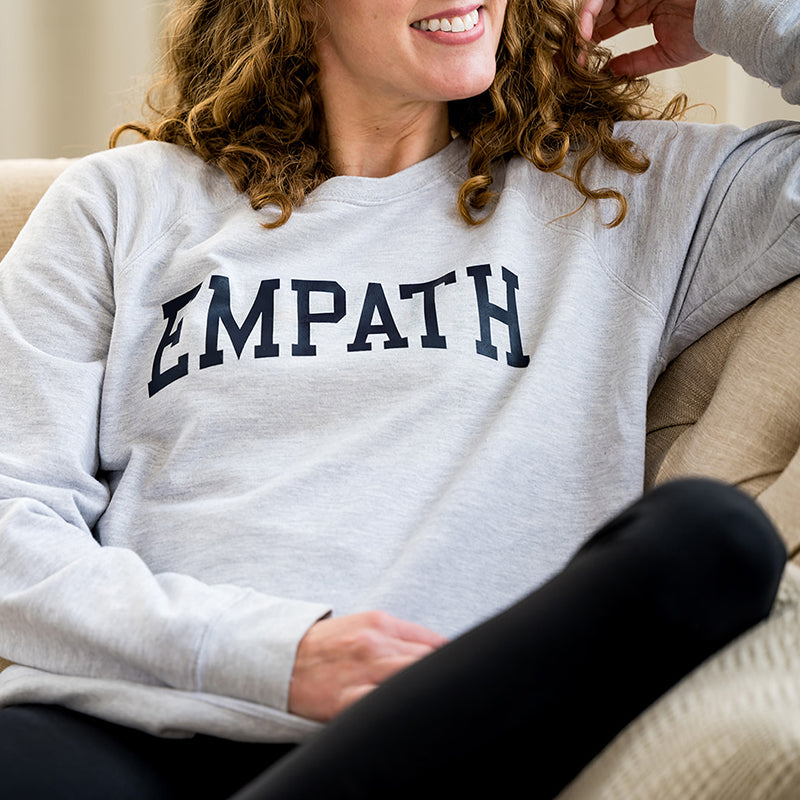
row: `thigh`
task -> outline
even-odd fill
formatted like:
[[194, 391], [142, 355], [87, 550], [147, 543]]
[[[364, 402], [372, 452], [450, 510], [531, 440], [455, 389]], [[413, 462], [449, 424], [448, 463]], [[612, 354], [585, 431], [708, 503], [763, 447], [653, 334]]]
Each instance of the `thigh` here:
[[552, 798], [628, 723], [678, 680], [725, 643], [765, 616], [772, 605], [786, 553], [769, 521], [748, 498], [718, 483], [689, 481], [665, 487], [647, 496], [604, 527], [557, 576], [520, 602], [395, 676], [334, 720], [319, 736], [284, 759], [237, 796], [236, 800], [416, 798], [515, 796], [514, 785], [522, 784], [530, 800]]
[[166, 739], [112, 724], [56, 706], [38, 705], [20, 705], [0, 709], [0, 792], [6, 797], [39, 800], [176, 800], [189, 797], [215, 799], [226, 798], [289, 751], [294, 746], [241, 743], [202, 736], [185, 739]]

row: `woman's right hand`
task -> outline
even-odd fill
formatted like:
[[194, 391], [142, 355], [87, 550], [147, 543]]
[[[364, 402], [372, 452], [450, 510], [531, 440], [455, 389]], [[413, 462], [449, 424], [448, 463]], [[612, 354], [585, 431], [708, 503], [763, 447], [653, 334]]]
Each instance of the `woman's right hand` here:
[[656, 43], [632, 53], [625, 53], [613, 59], [608, 65], [615, 74], [634, 76], [646, 75], [660, 70], [678, 67], [702, 59], [710, 54], [698, 44], [694, 35], [693, 26], [696, 0], [583, 0], [580, 16], [581, 22], [581, 34], [587, 39], [602, 41], [630, 28], [651, 25]]
[[423, 626], [397, 618], [383, 612], [371, 611], [335, 618], [323, 619], [310, 628], [298, 646], [289, 693], [289, 712], [303, 717], [325, 722], [368, 693], [392, 675], [427, 655], [445, 643], [446, 639]]

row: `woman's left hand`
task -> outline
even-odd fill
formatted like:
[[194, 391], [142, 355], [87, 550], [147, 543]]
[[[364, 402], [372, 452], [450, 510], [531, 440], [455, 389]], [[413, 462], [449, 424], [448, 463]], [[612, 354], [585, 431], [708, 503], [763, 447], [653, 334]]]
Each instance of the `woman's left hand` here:
[[600, 42], [630, 28], [651, 25], [657, 42], [643, 49], [616, 57], [609, 64], [610, 69], [617, 75], [639, 76], [665, 69], [678, 67], [704, 58], [710, 54], [700, 46], [695, 38], [693, 28], [696, 0], [584, 0], [581, 12], [581, 33], [585, 38]]

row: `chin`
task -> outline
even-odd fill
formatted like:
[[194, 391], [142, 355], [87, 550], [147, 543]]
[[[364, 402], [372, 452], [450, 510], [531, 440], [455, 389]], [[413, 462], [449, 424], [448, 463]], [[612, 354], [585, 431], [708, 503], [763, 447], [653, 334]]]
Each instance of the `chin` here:
[[496, 73], [493, 64], [490, 70], [483, 71], [479, 74], [466, 76], [462, 74], [459, 80], [455, 81], [448, 81], [441, 93], [441, 97], [447, 101], [456, 100], [462, 100], [477, 96], [483, 93], [490, 88], [494, 80]]
[[458, 93], [451, 92], [447, 98], [447, 102], [464, 100], [479, 96], [488, 90], [491, 86], [491, 82], [481, 88], [477, 89], [466, 90]]
[[473, 84], [460, 90], [456, 89], [451, 86], [447, 94], [446, 99], [448, 102], [468, 99], [482, 94], [488, 90], [491, 86], [494, 78], [478, 84]]

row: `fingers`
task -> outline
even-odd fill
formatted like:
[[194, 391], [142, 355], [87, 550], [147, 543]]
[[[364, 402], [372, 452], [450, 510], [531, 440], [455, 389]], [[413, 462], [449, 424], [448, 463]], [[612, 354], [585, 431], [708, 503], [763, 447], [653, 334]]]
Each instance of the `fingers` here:
[[595, 42], [601, 42], [611, 38], [629, 29], [629, 26], [614, 16], [612, 16], [604, 20], [597, 20], [594, 28], [592, 37]]
[[379, 685], [396, 673], [409, 666], [433, 652], [434, 648], [423, 646], [409, 646], [402, 648], [402, 652], [376, 656], [371, 659], [365, 655], [358, 665], [350, 673], [350, 679], [354, 684], [363, 685]]
[[651, 26], [656, 43], [648, 47], [616, 57], [608, 64], [614, 74], [636, 77], [671, 68], [679, 67], [706, 57], [708, 53], [699, 45], [694, 35], [693, 26], [696, 0], [584, 0], [579, 17], [581, 34], [597, 43], [609, 39], [626, 30], [643, 26]]
[[581, 13], [581, 29], [583, 33], [584, 16], [591, 17], [592, 27], [591, 38], [597, 43], [611, 38], [627, 30], [651, 24], [653, 11], [658, 4], [657, 0], [641, 0], [641, 2], [625, 2], [614, 0], [586, 0]]
[[592, 39], [594, 33], [598, 18], [602, 11], [605, 4], [604, 0], [585, 0], [582, 6], [579, 17], [579, 29], [582, 37], [587, 41]]
[[332, 716], [336, 715], [354, 703], [362, 699], [377, 688], [378, 684], [365, 684], [351, 687], [342, 692], [340, 707], [336, 711]]
[[371, 615], [376, 615], [373, 619], [374, 624], [399, 639], [428, 645], [432, 647], [439, 647], [447, 642], [446, 638], [424, 626], [379, 612], [366, 612]]
[[671, 68], [677, 64], [672, 63], [668, 55], [658, 43], [648, 47], [616, 57], [609, 62], [608, 67], [615, 75], [636, 77], [650, 74], [662, 70]]
[[301, 641], [296, 654], [289, 695], [289, 709], [292, 713], [322, 721], [328, 720], [396, 673], [414, 663], [445, 643], [445, 638], [423, 626], [380, 612], [374, 611], [322, 620], [311, 627]]

